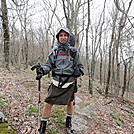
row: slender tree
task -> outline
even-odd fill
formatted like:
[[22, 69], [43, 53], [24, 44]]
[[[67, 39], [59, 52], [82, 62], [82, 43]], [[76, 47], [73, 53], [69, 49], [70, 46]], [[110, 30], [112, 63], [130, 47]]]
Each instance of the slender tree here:
[[86, 34], [86, 57], [87, 61], [86, 59], [87, 63], [87, 70], [89, 79], [88, 84], [88, 89], [90, 94], [93, 94], [93, 90], [92, 85], [93, 87], [92, 82], [92, 81], [90, 69], [90, 62], [89, 64], [90, 59], [89, 56], [90, 58], [89, 53], [89, 46], [88, 35], [90, 23], [90, 0], [88, 0], [88, 17], [87, 21]]
[[[119, 5], [119, 0], [115, 0], [114, 2], [115, 2], [116, 7], [119, 11], [121, 10], [124, 12], [121, 12], [122, 14], [119, 21], [118, 33], [117, 34], [117, 39], [115, 43], [116, 43], [116, 71], [117, 69], [116, 73], [115, 88], [115, 94], [114, 92], [116, 98], [119, 94], [120, 82], [120, 70], [119, 55], [119, 48], [121, 44], [121, 37], [123, 29], [125, 26], [127, 20], [127, 16], [131, 6], [133, 0], [130, 0], [129, 4], [127, 9], [126, 10], [124, 6], [123, 5], [123, 9], [121, 9], [121, 7]], [[124, 3], [122, 4], [124, 5]]]
[[108, 68], [108, 72], [106, 85], [105, 92], [106, 98], [108, 96], [109, 86], [110, 86], [111, 72], [111, 58], [112, 54], [111, 53], [112, 49], [115, 36], [115, 29], [117, 18], [117, 9], [114, 15], [113, 20], [112, 31], [110, 43], [109, 48], [109, 55]]
[[4, 59], [3, 64], [8, 70], [9, 68], [9, 45], [10, 37], [8, 23], [8, 13], [6, 0], [1, 0], [1, 4], [2, 16], [1, 14], [2, 21], [3, 35], [4, 50]]

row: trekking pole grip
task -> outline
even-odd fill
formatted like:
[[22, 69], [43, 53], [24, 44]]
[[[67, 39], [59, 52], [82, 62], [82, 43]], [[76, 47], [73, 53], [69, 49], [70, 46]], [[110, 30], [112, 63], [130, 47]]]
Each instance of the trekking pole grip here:
[[36, 69], [37, 77], [36, 75], [36, 80], [40, 80], [42, 78], [43, 74], [41, 69], [43, 68], [41, 66], [39, 62], [38, 64], [32, 67], [31, 69], [32, 71]]

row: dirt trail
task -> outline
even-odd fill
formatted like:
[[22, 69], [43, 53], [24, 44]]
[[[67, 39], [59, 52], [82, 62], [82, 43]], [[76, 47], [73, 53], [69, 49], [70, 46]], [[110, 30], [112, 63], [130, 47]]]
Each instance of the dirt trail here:
[[[84, 125], [81, 121], [85, 120], [85, 126], [84, 126], [83, 130], [79, 130], [78, 134], [133, 134], [134, 132], [134, 117], [133, 113], [134, 105], [128, 106], [128, 105], [121, 102], [112, 100], [114, 98], [107, 98], [107, 99], [100, 95], [95, 91], [94, 96], [89, 95], [88, 91], [85, 88], [85, 82], [83, 85], [84, 80], [80, 88], [79, 86], [79, 89], [76, 95], [77, 97], [77, 102], [75, 108], [75, 117], [73, 121], [74, 123], [74, 127], [77, 127], [77, 131], [78, 129], [78, 125], [80, 128], [83, 124]], [[1, 99], [5, 100], [4, 101], [4, 104], [8, 104], [2, 108], [2, 110], [8, 119], [9, 123], [13, 124], [12, 125], [12, 127], [17, 133], [18, 134], [36, 134], [37, 125], [37, 103], [38, 101], [37, 82], [35, 79], [35, 75], [33, 72], [29, 71], [23, 72], [25, 71], [16, 71], [18, 72], [12, 71], [10, 72], [1, 68], [0, 69], [0, 91]], [[47, 78], [43, 78], [42, 83], [41, 94], [41, 96], [42, 102], [47, 93], [47, 88], [49, 85], [50, 80]], [[62, 133], [64, 129], [62, 126], [60, 133], [61, 132]], [[43, 103], [41, 103], [41, 108], [43, 105]], [[53, 120], [51, 117], [50, 122]], [[29, 113], [31, 109], [32, 113]], [[49, 124], [52, 126], [53, 124], [54, 123]], [[36, 109], [32, 109], [33, 107], [36, 108]]]

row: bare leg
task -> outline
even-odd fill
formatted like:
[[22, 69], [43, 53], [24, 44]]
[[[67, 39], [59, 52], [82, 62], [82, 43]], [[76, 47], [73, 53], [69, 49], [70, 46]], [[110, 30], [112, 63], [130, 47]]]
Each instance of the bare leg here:
[[42, 118], [49, 118], [50, 117], [51, 109], [53, 105], [54, 104], [50, 104], [46, 103], [45, 104], [43, 108], [42, 114]]
[[47, 121], [50, 116], [51, 111], [51, 107], [54, 105], [52, 104], [45, 103], [44, 108], [43, 106], [42, 116], [41, 120], [40, 127], [38, 130], [39, 133], [41, 134], [45, 134], [46, 129]]
[[67, 133], [70, 133], [71, 132], [71, 128], [72, 126], [71, 121], [74, 110], [73, 105], [73, 101], [70, 101], [67, 105], [67, 110], [66, 123]]
[[71, 114], [72, 115], [74, 111], [73, 102], [74, 101], [70, 101], [67, 105], [67, 114]]

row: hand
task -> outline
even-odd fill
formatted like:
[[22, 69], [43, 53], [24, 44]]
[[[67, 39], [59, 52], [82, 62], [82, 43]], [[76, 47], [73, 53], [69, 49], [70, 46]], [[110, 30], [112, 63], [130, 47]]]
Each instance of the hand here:
[[84, 73], [81, 68], [77, 67], [74, 69], [74, 76], [77, 77], [81, 77], [79, 76], [84, 75]]
[[34, 66], [31, 68], [32, 71], [41, 67], [41, 65], [39, 64]]
[[40, 80], [44, 74], [44, 71], [40, 64], [34, 66], [31, 68], [32, 72], [35, 68], [36, 69], [37, 77], [36, 75], [36, 80]]
[[41, 74], [44, 75], [44, 71], [42, 67], [40, 67], [36, 68], [36, 70], [37, 76]]
[[36, 80], [40, 80], [42, 78], [43, 74], [39, 74], [36, 76]]

